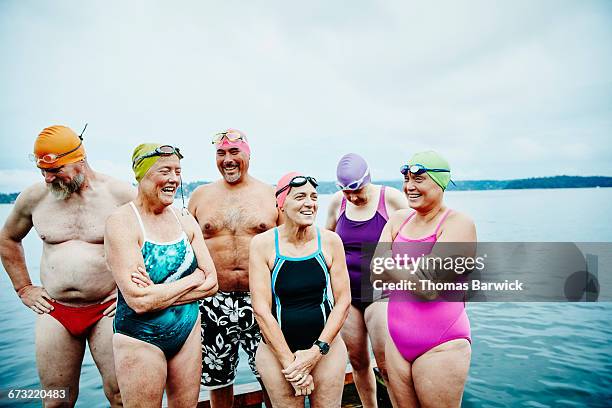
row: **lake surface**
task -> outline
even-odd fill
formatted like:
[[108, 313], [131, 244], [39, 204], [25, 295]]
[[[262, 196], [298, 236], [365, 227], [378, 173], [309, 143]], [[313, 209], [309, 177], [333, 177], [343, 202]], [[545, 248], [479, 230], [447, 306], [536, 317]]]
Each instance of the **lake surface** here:
[[[612, 303], [471, 303], [467, 308], [472, 328], [473, 350], [471, 367], [463, 402], [464, 407], [498, 407], [515, 406], [538, 407], [579, 406], [612, 406]], [[535, 241], [612, 242], [612, 224], [609, 219], [612, 208], [612, 188], [595, 189], [521, 190], [448, 192], [445, 197], [448, 206], [469, 214], [476, 222], [479, 241]], [[34, 353], [34, 313], [25, 307], [15, 295], [7, 275], [3, 270], [0, 274], [0, 328], [0, 390], [11, 388], [33, 388], [39, 386]], [[88, 352], [83, 365], [78, 407], [100, 407], [107, 406], [98, 372]], [[29, 233], [24, 242], [29, 270], [34, 281], [38, 280], [42, 244], [34, 233]], [[237, 384], [254, 380], [243, 358], [239, 367]], [[330, 196], [321, 196], [317, 223], [322, 227]], [[0, 205], [0, 221], [4, 222], [13, 205]], [[40, 406], [35, 401], [17, 406]]]

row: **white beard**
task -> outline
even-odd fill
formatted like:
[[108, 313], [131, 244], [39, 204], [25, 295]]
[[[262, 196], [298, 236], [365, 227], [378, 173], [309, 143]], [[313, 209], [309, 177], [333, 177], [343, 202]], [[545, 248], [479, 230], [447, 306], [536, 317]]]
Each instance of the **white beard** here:
[[60, 180], [58, 180], [46, 185], [57, 200], [67, 200], [75, 192], [79, 190], [83, 183], [85, 178], [84, 174], [77, 174], [70, 182], [66, 183]]

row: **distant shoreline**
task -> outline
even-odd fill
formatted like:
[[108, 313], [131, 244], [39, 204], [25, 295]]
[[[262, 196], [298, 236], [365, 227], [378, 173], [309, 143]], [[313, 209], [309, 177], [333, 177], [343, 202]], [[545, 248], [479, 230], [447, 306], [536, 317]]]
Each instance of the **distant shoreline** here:
[[[612, 177], [602, 176], [570, 176], [563, 175], [559, 176], [530, 178], [526, 179], [502, 180], [464, 180], [454, 181], [456, 185], [449, 184], [447, 191], [471, 191], [494, 190], [531, 189], [546, 189], [579, 188], [612, 187]], [[320, 194], [332, 194], [338, 191], [335, 182], [325, 181], [321, 181], [318, 190]], [[188, 197], [198, 186], [210, 183], [209, 181], [196, 181], [183, 184], [186, 197]], [[0, 204], [10, 204], [14, 203], [19, 193], [0, 193]], [[374, 181], [378, 184], [382, 184], [402, 190], [402, 180], [386, 181]]]

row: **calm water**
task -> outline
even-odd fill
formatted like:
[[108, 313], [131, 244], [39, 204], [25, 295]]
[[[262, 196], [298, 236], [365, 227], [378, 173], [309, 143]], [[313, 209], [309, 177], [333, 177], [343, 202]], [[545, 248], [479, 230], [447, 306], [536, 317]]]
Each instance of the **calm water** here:
[[[525, 304], [488, 303], [467, 305], [472, 327], [473, 357], [463, 405], [467, 407], [495, 407], [514, 406], [537, 407], [578, 406], [612, 406], [612, 346], [611, 303], [579, 304]], [[503, 191], [450, 192], [446, 196], [447, 205], [472, 215], [476, 223], [480, 241], [555, 241], [612, 242], [612, 223], [608, 220], [612, 207], [612, 189], [525, 190]], [[3, 271], [0, 275], [0, 289], [4, 295], [0, 298], [0, 389], [38, 387], [33, 344], [34, 313], [25, 308], [15, 295], [7, 275]], [[99, 375], [88, 352], [83, 365], [78, 407], [106, 406]], [[24, 241], [31, 276], [36, 282], [42, 245], [32, 232]], [[252, 377], [243, 359], [239, 368], [238, 383], [250, 382]], [[322, 226], [329, 196], [320, 199], [318, 224]], [[4, 221], [12, 206], [0, 204], [0, 221]]]

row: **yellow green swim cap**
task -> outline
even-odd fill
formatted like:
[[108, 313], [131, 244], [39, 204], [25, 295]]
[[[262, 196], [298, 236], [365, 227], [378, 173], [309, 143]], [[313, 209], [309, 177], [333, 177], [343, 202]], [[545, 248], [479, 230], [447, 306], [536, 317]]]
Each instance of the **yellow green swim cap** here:
[[134, 150], [132, 156], [133, 169], [135, 176], [137, 182], [140, 182], [144, 176], [153, 165], [158, 161], [161, 156], [157, 155], [141, 159], [136, 162], [134, 161], [141, 156], [151, 152], [158, 148], [162, 146], [162, 144], [156, 143], [144, 143], [137, 146]]

